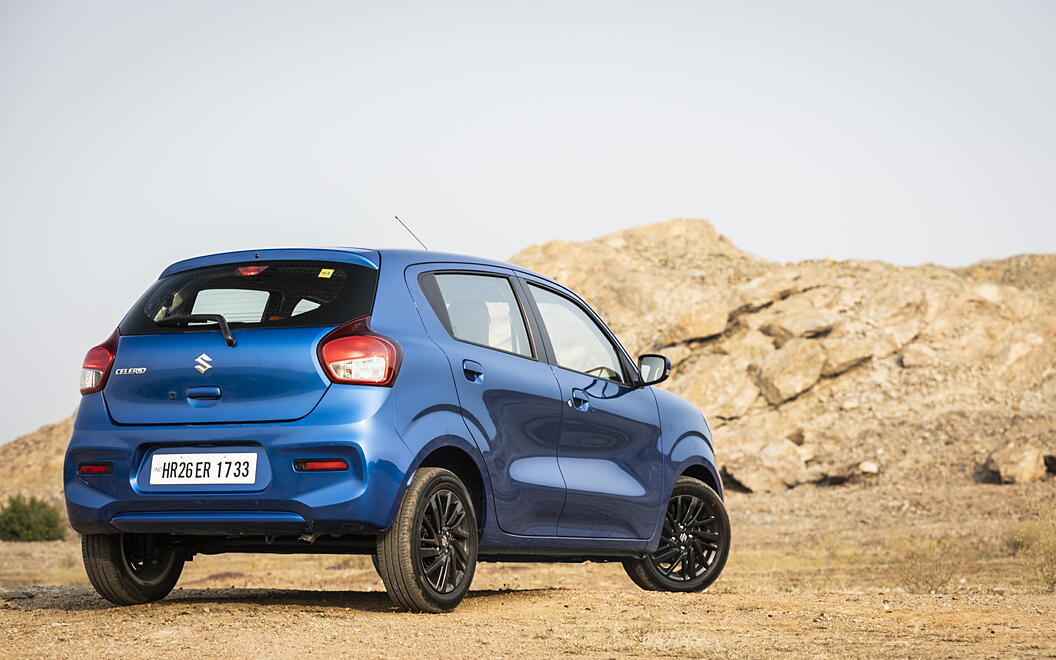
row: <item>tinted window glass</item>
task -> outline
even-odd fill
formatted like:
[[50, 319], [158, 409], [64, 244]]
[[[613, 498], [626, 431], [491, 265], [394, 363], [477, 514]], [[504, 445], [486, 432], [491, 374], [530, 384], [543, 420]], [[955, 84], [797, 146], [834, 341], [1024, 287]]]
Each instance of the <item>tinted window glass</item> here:
[[210, 322], [191, 322], [178, 325], [159, 325], [155, 322], [171, 317], [198, 314], [220, 314], [235, 328], [258, 327], [293, 327], [338, 325], [371, 313], [378, 271], [366, 267], [342, 263], [307, 261], [257, 262], [214, 266], [181, 272], [159, 279], [139, 300], [121, 323], [120, 332], [127, 335], [178, 332], [203, 329], [214, 324]]
[[198, 292], [191, 311], [192, 314], [222, 314], [229, 323], [259, 323], [263, 317], [264, 311], [270, 297], [270, 292], [264, 291], [241, 289], [205, 289]]
[[610, 380], [621, 382], [625, 380], [618, 355], [612, 343], [588, 314], [571, 300], [534, 285], [529, 285], [529, 289], [539, 310], [554, 351], [557, 364], [564, 368]]
[[436, 287], [436, 295], [429, 297], [434, 310], [452, 335], [457, 339], [529, 357], [533, 355], [522, 313], [508, 279], [500, 276], [457, 274], [438, 274], [433, 276]]

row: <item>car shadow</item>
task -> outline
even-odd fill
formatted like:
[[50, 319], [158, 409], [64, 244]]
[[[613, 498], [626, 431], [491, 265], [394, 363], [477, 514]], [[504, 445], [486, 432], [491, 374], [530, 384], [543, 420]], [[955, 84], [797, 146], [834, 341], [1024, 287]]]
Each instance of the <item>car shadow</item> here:
[[[289, 589], [228, 588], [176, 589], [165, 599], [151, 604], [122, 607], [113, 605], [99, 597], [91, 587], [44, 587], [14, 587], [0, 590], [0, 601], [5, 609], [32, 611], [50, 610], [72, 612], [109, 610], [133, 611], [137, 610], [161, 612], [175, 607], [184, 611], [189, 604], [197, 609], [211, 605], [222, 606], [231, 604], [284, 607], [288, 606], [318, 609], [348, 609], [366, 612], [400, 612], [383, 591], [345, 591]], [[465, 604], [497, 599], [538, 595], [555, 591], [551, 588], [537, 589], [511, 589], [471, 590], [466, 597]]]

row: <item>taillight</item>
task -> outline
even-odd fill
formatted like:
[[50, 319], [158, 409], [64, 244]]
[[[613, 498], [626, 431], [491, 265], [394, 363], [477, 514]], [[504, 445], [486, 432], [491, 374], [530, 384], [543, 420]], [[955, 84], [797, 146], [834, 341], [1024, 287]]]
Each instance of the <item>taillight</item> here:
[[337, 328], [322, 339], [319, 345], [319, 358], [330, 379], [338, 383], [391, 386], [396, 378], [401, 358], [401, 349], [395, 341], [375, 333], [369, 329], [369, 317], [363, 317]]
[[105, 385], [116, 355], [118, 339], [118, 332], [116, 328], [109, 338], [103, 343], [89, 350], [84, 359], [80, 376], [80, 393], [84, 395], [102, 390]]

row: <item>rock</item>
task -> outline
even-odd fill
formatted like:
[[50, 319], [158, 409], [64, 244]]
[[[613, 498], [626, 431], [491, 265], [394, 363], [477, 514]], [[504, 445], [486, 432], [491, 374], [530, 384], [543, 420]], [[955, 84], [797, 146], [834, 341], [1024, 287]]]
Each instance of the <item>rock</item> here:
[[1011, 342], [1008, 348], [1005, 359], [1002, 368], [1006, 368], [1030, 353], [1036, 348], [1044, 343], [1044, 338], [1035, 333], [1027, 333], [1026, 335]]
[[732, 445], [725, 448], [722, 459], [724, 472], [739, 484], [752, 492], [778, 492], [797, 485], [805, 467], [798, 448], [795, 444], [786, 439], [766, 441], [759, 433], [749, 435], [725, 439]]
[[926, 298], [919, 288], [906, 286], [890, 286], [882, 289], [877, 295], [870, 299], [862, 312], [862, 317], [876, 326], [883, 329], [884, 333], [900, 348], [912, 340], [920, 333], [927, 310]]
[[865, 337], [828, 337], [821, 341], [826, 354], [826, 360], [821, 374], [826, 377], [838, 375], [871, 358], [878, 352], [882, 352], [883, 348], [878, 348], [876, 342]]
[[800, 394], [814, 385], [820, 377], [826, 361], [826, 352], [817, 341], [804, 339], [794, 339], [765, 359], [756, 371], [756, 382], [769, 403], [777, 405]]
[[668, 358], [671, 362], [673, 367], [677, 366], [691, 355], [692, 352], [689, 347], [684, 344], [677, 344], [677, 345], [666, 347], [659, 352]]
[[1037, 480], [1046, 474], [1045, 452], [1041, 447], [1031, 443], [1012, 442], [990, 454], [985, 467], [998, 475], [1001, 481], [1007, 483], [1024, 483]]
[[901, 365], [907, 368], [931, 366], [937, 363], [938, 360], [937, 355], [933, 349], [926, 345], [918, 343], [913, 343], [908, 345], [903, 349], [900, 361]]
[[808, 310], [781, 315], [760, 328], [761, 332], [774, 337], [779, 348], [790, 340], [799, 337], [813, 337], [830, 332], [840, 319], [840, 315], [834, 311], [826, 309], [812, 309]]
[[1001, 289], [996, 285], [992, 283], [983, 283], [976, 288], [975, 292], [981, 299], [996, 305], [1001, 303]]
[[773, 340], [757, 330], [746, 329], [726, 339], [720, 348], [728, 355], [745, 360], [751, 364], [758, 364], [775, 350]]
[[877, 474], [879, 471], [879, 467], [877, 463], [873, 461], [862, 461], [858, 466], [859, 471], [864, 474]]
[[733, 419], [744, 415], [759, 396], [759, 390], [748, 373], [748, 363], [743, 360], [730, 358], [717, 354], [706, 354], [693, 361], [681, 379], [685, 386], [677, 393], [697, 403], [707, 416], [725, 419]]
[[726, 328], [729, 311], [725, 306], [715, 303], [703, 302], [694, 305], [677, 317], [674, 324], [664, 337], [663, 343], [670, 344], [695, 339], [710, 337], [721, 334]]
[[734, 298], [739, 308], [746, 309], [759, 309], [793, 293], [797, 289], [795, 276], [782, 273], [766, 276], [756, 278], [742, 285], [736, 290]]

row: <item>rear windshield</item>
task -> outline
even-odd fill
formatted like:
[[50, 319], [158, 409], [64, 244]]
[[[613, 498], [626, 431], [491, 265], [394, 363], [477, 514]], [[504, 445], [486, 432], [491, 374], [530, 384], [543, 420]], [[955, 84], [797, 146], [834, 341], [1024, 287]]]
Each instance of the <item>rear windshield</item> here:
[[131, 335], [194, 331], [216, 328], [212, 321], [192, 321], [176, 324], [159, 323], [168, 318], [192, 315], [222, 315], [232, 328], [272, 328], [338, 325], [371, 313], [377, 279], [377, 271], [367, 267], [337, 262], [303, 261], [255, 261], [187, 270], [160, 279], [141, 297], [119, 326], [121, 335]]

